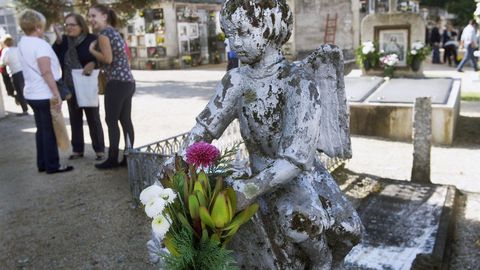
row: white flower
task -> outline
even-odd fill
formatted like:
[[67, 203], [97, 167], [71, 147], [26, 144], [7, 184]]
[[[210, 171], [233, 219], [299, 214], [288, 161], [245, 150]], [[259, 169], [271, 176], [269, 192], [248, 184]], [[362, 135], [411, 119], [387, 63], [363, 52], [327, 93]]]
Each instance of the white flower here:
[[158, 196], [164, 200], [166, 204], [170, 204], [171, 203], [176, 199], [177, 195], [174, 190], [173, 190], [169, 188], [165, 188], [167, 189], [163, 189]]
[[155, 217], [152, 222], [152, 230], [156, 238], [157, 237], [160, 239], [162, 239], [168, 231], [170, 227], [170, 220], [166, 217], [162, 215], [159, 215]]
[[152, 200], [160, 195], [163, 190], [163, 188], [158, 185], [154, 184], [146, 188], [141, 192], [140, 197], [139, 197], [142, 204], [146, 205]]
[[145, 211], [148, 217], [153, 218], [159, 215], [161, 215], [166, 205], [165, 200], [159, 197], [156, 197], [148, 202], [145, 206]]
[[373, 43], [371, 42], [365, 42], [363, 43], [362, 44], [362, 53], [366, 55], [367, 54], [375, 52], [375, 47]]
[[417, 41], [418, 42], [414, 42], [412, 45], [412, 49], [417, 50], [417, 51], [423, 48], [424, 46], [425, 45], [421, 42]]
[[413, 55], [416, 55], [417, 54], [417, 50], [414, 49], [409, 52]]

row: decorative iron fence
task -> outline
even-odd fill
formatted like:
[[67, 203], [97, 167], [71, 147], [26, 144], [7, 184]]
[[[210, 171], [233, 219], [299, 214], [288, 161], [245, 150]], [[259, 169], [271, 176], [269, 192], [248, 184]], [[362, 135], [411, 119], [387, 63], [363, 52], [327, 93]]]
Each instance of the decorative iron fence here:
[[[164, 162], [169, 158], [175, 155], [180, 149], [184, 141], [187, 137], [189, 133], [182, 133], [182, 134], [136, 148], [127, 151], [128, 173], [129, 182], [134, 204], [138, 206], [139, 200], [139, 195], [143, 189], [153, 184], [158, 178], [162, 170]], [[238, 122], [233, 122], [219, 139], [211, 142], [221, 150], [232, 146], [237, 143], [242, 141], [240, 134], [239, 126]], [[320, 152], [319, 154], [320, 159], [329, 172], [331, 172], [346, 162], [339, 158], [331, 158]], [[242, 153], [248, 153], [243, 149]]]

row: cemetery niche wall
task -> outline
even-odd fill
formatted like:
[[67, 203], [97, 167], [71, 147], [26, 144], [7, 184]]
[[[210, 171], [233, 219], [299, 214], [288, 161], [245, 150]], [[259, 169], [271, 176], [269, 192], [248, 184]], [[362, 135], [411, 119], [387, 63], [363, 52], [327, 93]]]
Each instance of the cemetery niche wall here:
[[[371, 13], [363, 18], [361, 22], [361, 43], [364, 44], [368, 42], [375, 44], [378, 60], [378, 64], [374, 64], [367, 68], [363, 66], [362, 70], [364, 75], [376, 75], [380, 76], [385, 75], [386, 61], [381, 58], [384, 56], [394, 54], [398, 57], [394, 67], [394, 73], [391, 77], [423, 77], [423, 68], [421, 62], [415, 61], [415, 56], [412, 61], [408, 61], [412, 50], [418, 51], [419, 44], [423, 44], [426, 33], [426, 23], [416, 7], [407, 9], [403, 8], [402, 1], [391, 0], [389, 1], [382, 1], [375, 6], [370, 8]], [[429, 53], [426, 51], [421, 51], [421, 53]]]

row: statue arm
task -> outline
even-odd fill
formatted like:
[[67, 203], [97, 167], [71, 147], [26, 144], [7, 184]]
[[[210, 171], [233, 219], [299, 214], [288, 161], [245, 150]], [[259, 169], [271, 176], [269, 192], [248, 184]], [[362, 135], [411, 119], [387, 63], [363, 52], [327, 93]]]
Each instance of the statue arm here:
[[277, 159], [273, 164], [250, 179], [243, 180], [228, 178], [227, 181], [227, 185], [230, 185], [237, 192], [237, 209], [240, 210], [246, 207], [258, 197], [288, 182], [298, 176], [303, 171], [298, 167], [286, 159]]

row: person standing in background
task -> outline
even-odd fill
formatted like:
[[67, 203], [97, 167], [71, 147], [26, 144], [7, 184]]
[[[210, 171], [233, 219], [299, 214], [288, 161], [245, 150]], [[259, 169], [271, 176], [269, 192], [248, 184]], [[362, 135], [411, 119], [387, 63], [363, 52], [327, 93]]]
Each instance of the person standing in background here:
[[[7, 95], [14, 97], [15, 97], [15, 90], [13, 85], [7, 72], [5, 67], [0, 67], [0, 73], [2, 77], [2, 80], [5, 86], [7, 93]], [[0, 58], [2, 54], [4, 49], [7, 48], [2, 44], [0, 44]]]
[[430, 44], [432, 48], [432, 63], [435, 64], [441, 64], [440, 57], [440, 47], [442, 40], [442, 36], [440, 33], [440, 24], [441, 20], [438, 16], [435, 22], [435, 26], [432, 28], [430, 36]]
[[62, 66], [64, 81], [72, 93], [72, 97], [67, 102], [69, 110], [72, 137], [71, 141], [73, 152], [68, 159], [72, 160], [84, 157], [84, 151], [85, 145], [84, 141], [83, 120], [83, 113], [85, 113], [90, 133], [93, 148], [96, 154], [96, 160], [102, 160], [105, 150], [104, 135], [99, 113], [99, 107], [88, 107], [80, 108], [78, 105], [75, 90], [80, 91], [83, 89], [75, 89], [72, 74], [72, 69], [83, 69], [83, 74], [89, 77], [96, 65], [96, 59], [89, 51], [90, 44], [96, 40], [96, 36], [89, 33], [89, 29], [85, 20], [81, 15], [74, 13], [70, 13], [65, 18], [65, 35], [62, 35], [58, 26], [55, 27], [56, 39], [53, 48], [59, 59]]
[[442, 37], [443, 41], [444, 54], [443, 61], [446, 64], [448, 60], [448, 65], [451, 66], [452, 64], [452, 56], [453, 58], [453, 63], [455, 66], [458, 64], [457, 59], [457, 40], [456, 42], [457, 34], [452, 27], [451, 23], [448, 23], [446, 29], [443, 33]]
[[0, 67], [6, 67], [6, 70], [12, 82], [16, 93], [15, 98], [16, 102], [20, 105], [22, 109], [22, 113], [17, 114], [17, 116], [23, 116], [28, 115], [28, 106], [23, 94], [24, 84], [24, 80], [21, 63], [19, 57], [18, 48], [15, 47], [13, 38], [9, 35], [4, 37], [2, 42], [5, 47], [2, 52], [0, 59]]
[[117, 23], [117, 15], [113, 10], [104, 5], [96, 4], [89, 9], [88, 15], [89, 21], [94, 31], [98, 32], [98, 39], [90, 44], [89, 52], [97, 59], [105, 73], [106, 81], [104, 103], [105, 101], [105, 111], [110, 143], [108, 158], [105, 162], [94, 165], [99, 169], [108, 169], [120, 166], [126, 166], [126, 160], [125, 155], [120, 163], [118, 162], [120, 133], [118, 122], [119, 120], [122, 126], [126, 148], [132, 147], [134, 142], [134, 130], [131, 118], [132, 98], [135, 91], [135, 82], [129, 66], [128, 57], [125, 51], [125, 42], [120, 35], [114, 28]]
[[463, 29], [460, 42], [460, 48], [465, 47], [466, 51], [462, 60], [457, 67], [457, 72], [463, 72], [462, 68], [469, 59], [475, 71], [478, 71], [476, 60], [474, 56], [474, 50], [478, 48], [477, 39], [477, 24], [475, 20], [470, 20], [469, 24]]
[[45, 17], [40, 13], [34, 10], [26, 9], [20, 15], [18, 20], [21, 28], [25, 34], [21, 39], [18, 46], [23, 73], [25, 81], [24, 94], [26, 100], [33, 110], [37, 129], [36, 134], [37, 162], [37, 167], [39, 172], [46, 172], [47, 174], [67, 172], [73, 170], [73, 166], [64, 166], [60, 165], [56, 138], [52, 122], [51, 110], [61, 111], [62, 105], [62, 100], [56, 82], [62, 77], [60, 64], [58, 59], [50, 45], [43, 38], [46, 22]]

